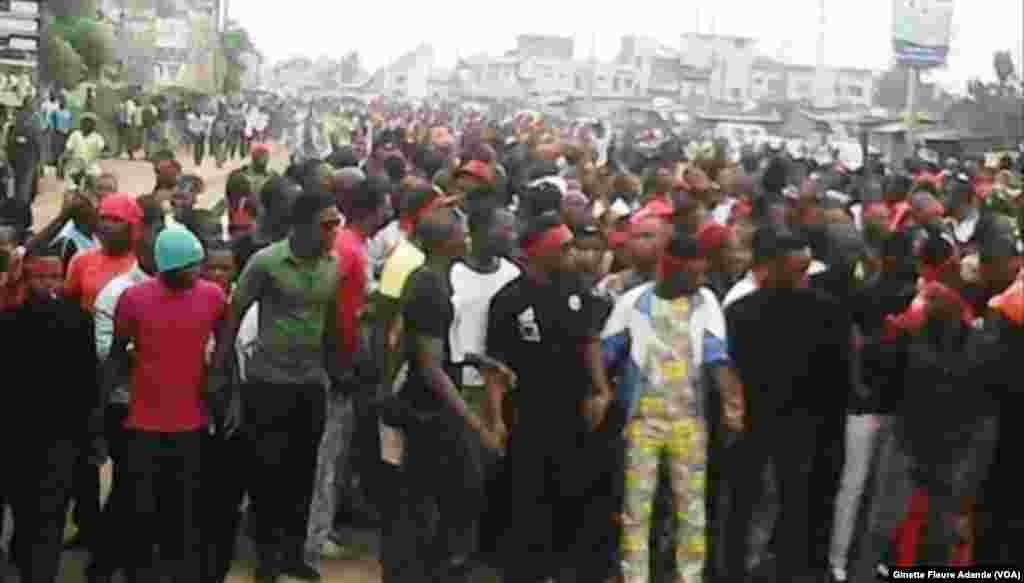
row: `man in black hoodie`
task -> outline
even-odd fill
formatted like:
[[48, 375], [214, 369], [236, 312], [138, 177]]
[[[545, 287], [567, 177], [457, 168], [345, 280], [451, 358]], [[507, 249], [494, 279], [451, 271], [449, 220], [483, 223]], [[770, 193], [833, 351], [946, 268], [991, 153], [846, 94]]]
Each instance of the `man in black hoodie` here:
[[[0, 315], [0, 333], [6, 338], [36, 339], [40, 342], [15, 342], [7, 344], [5, 358], [6, 372], [11, 379], [30, 379], [31, 386], [5, 392], [6, 400], [0, 411], [0, 437], [3, 443], [19, 445], [8, 449], [8, 467], [17, 469], [6, 473], [3, 483], [18, 528], [12, 555], [25, 583], [54, 583], [57, 579], [74, 460], [83, 440], [89, 439], [89, 416], [98, 400], [97, 361], [91, 318], [75, 304], [58, 298], [63, 279], [61, 259], [56, 253], [30, 252], [25, 263], [27, 294], [22, 305]], [[47, 358], [59, 360], [60, 366], [46, 366]]]

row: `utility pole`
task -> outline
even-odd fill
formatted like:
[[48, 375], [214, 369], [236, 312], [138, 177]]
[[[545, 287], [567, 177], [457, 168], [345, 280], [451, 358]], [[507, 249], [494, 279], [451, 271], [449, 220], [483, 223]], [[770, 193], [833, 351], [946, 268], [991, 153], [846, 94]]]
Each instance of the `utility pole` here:
[[826, 0], [819, 0], [819, 27], [817, 44], [816, 81], [815, 83], [816, 89], [815, 101], [817, 106], [823, 106], [827, 103], [826, 94], [825, 65], [825, 41], [826, 19]]
[[596, 115], [594, 100], [594, 94], [597, 68], [596, 45], [596, 32], [592, 33], [590, 57], [590, 78], [588, 96], [588, 115]]
[[919, 72], [918, 67], [911, 65], [907, 65], [907, 75], [908, 79], [907, 86], [906, 114], [906, 138], [909, 157], [916, 157], [917, 151], [915, 140], [916, 118], [916, 106]]

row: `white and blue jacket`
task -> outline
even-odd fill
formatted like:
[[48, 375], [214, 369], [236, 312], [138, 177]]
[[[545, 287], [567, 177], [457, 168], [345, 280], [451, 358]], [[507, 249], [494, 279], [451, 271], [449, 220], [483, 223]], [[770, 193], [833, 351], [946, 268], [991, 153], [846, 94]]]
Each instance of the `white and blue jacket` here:
[[[652, 302], [654, 298], [654, 282], [635, 288], [619, 298], [602, 334], [601, 346], [605, 366], [619, 379], [616, 386], [615, 397], [625, 408], [630, 416], [648, 382], [642, 367], [652, 342], [657, 341], [651, 320]], [[720, 305], [712, 292], [705, 288], [701, 288], [692, 297], [692, 307], [690, 312], [691, 370], [697, 371], [728, 363], [725, 320]], [[692, 374], [690, 380], [696, 391], [701, 381], [701, 374]]]

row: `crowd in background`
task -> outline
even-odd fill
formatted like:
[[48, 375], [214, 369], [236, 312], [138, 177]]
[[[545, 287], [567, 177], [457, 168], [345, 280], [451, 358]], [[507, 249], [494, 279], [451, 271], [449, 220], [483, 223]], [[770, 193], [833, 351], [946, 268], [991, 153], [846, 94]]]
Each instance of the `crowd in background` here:
[[[775, 142], [755, 147], [670, 136], [653, 145], [602, 124], [556, 128], [535, 114], [501, 118], [397, 106], [344, 115], [302, 103], [275, 126], [261, 112], [230, 104], [185, 114], [196, 166], [238, 154], [248, 163], [228, 176], [221, 204], [212, 211], [195, 208], [205, 182], [159, 145], [145, 151], [155, 170], [151, 193], [121, 193], [115, 176], [93, 170], [87, 116], [63, 150], [95, 176], [51, 223], [33, 234], [26, 199], [8, 198], [0, 206], [0, 331], [11, 339], [7, 371], [21, 381], [1, 411], [0, 429], [17, 448], [0, 488], [16, 524], [11, 558], [26, 582], [56, 581], [69, 500], [90, 558], [88, 581], [149, 581], [154, 570], [181, 582], [225, 580], [242, 527], [257, 549], [256, 580], [319, 580], [318, 558], [357, 556], [342, 526], [379, 528], [384, 581], [470, 581], [481, 564], [498, 570], [508, 583], [548, 581], [860, 581], [894, 566], [999, 564], [1020, 560], [1024, 513], [1010, 477], [1024, 320], [1021, 231], [1024, 209], [1019, 164], [1009, 155], [982, 160], [908, 160], [897, 166], [868, 155], [862, 168], [794, 156]], [[272, 168], [268, 129], [286, 143], [292, 163], [284, 170]], [[105, 505], [99, 505], [99, 465], [113, 461], [113, 490]]]

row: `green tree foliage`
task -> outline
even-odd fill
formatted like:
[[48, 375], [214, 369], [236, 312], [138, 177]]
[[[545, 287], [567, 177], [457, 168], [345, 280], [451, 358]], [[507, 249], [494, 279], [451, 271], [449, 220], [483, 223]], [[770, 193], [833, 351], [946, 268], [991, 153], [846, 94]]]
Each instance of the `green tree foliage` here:
[[76, 27], [77, 34], [74, 41], [69, 41], [81, 57], [88, 70], [91, 77], [98, 78], [104, 66], [113, 60], [113, 50], [114, 34], [111, 26], [106, 23], [100, 23], [93, 19], [81, 19]]
[[227, 22], [226, 31], [222, 34], [223, 72], [223, 90], [227, 93], [234, 93], [241, 89], [242, 79], [247, 69], [247, 64], [244, 57], [248, 54], [260, 55], [248, 31], [236, 21]]
[[1015, 74], [1015, 65], [1012, 57], [1009, 51], [996, 51], [993, 56], [993, 64], [996, 76], [1000, 85], [1005, 86]]
[[66, 42], [78, 56], [87, 69], [90, 78], [99, 78], [104, 66], [112, 62], [114, 36], [113, 29], [109, 24], [98, 22], [95, 18], [78, 16], [64, 17], [58, 16], [51, 19], [48, 23], [48, 37], [53, 38], [58, 38]]
[[46, 40], [47, 44], [45, 57], [46, 61], [45, 69], [48, 73], [51, 80], [65, 87], [76, 87], [83, 77], [84, 66], [81, 58], [71, 45], [61, 37], [50, 34]]

